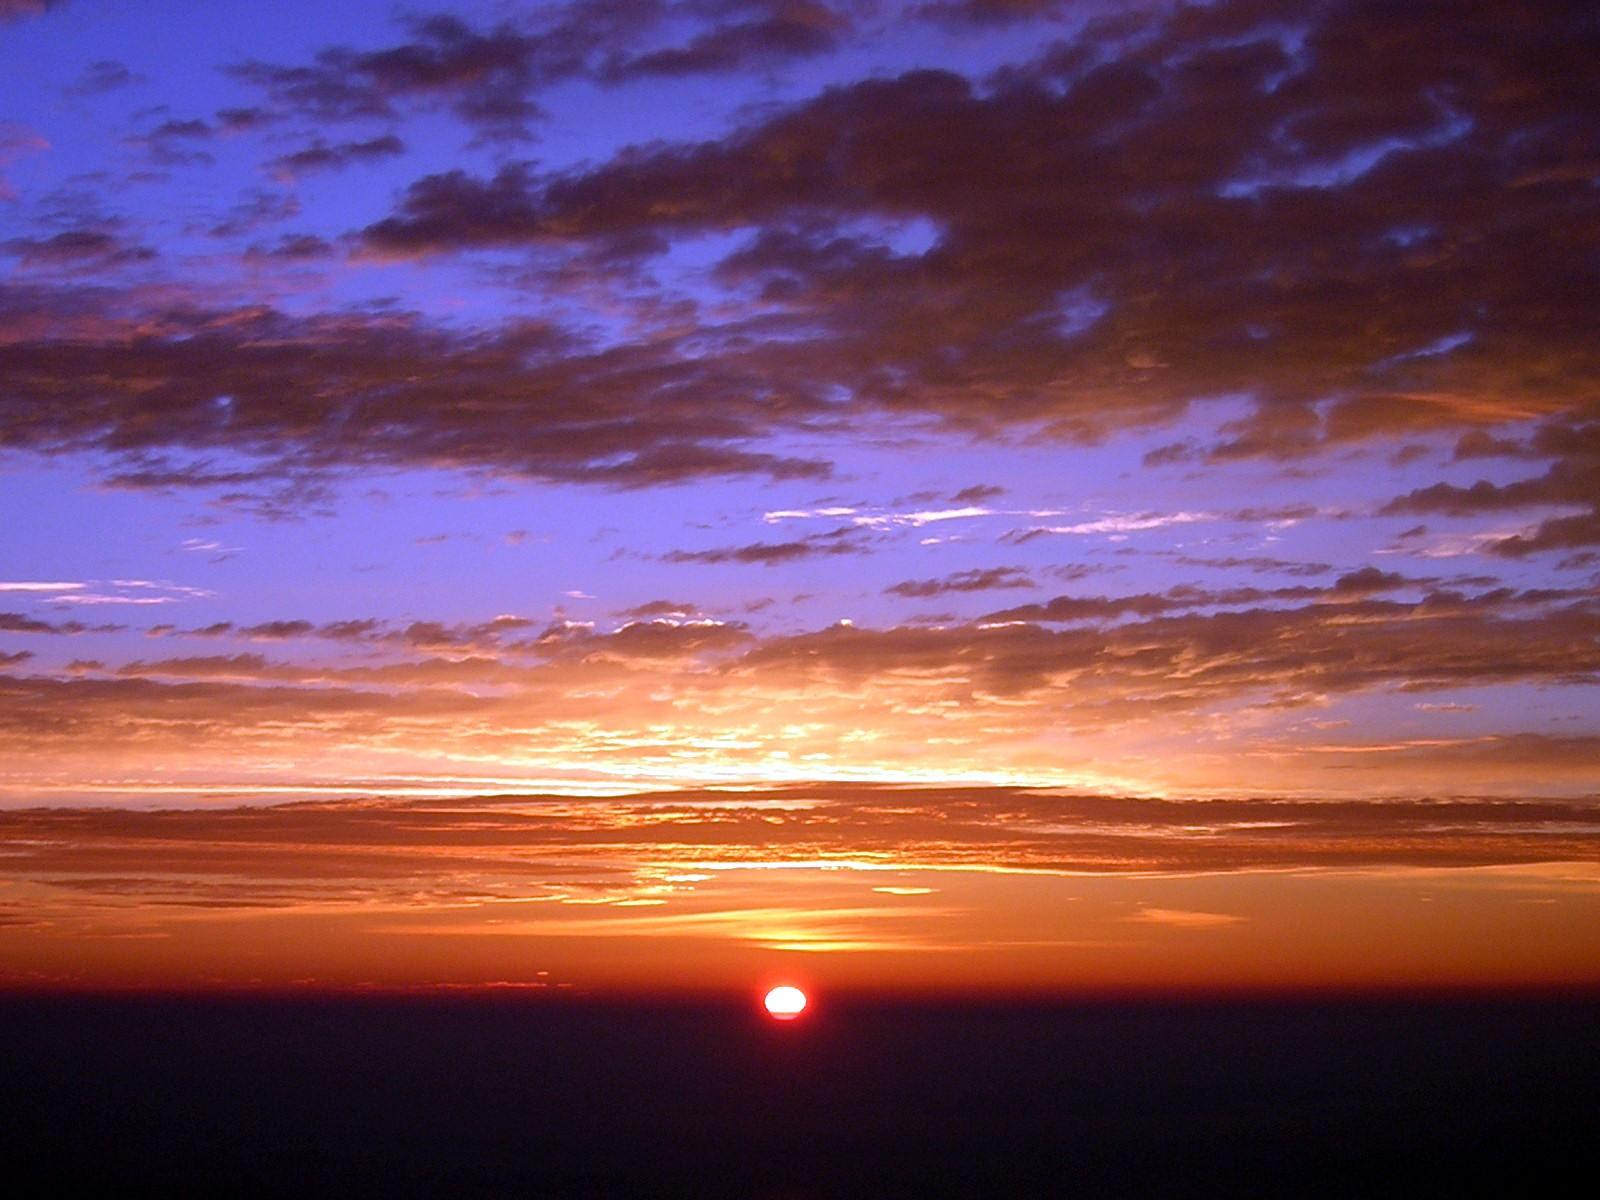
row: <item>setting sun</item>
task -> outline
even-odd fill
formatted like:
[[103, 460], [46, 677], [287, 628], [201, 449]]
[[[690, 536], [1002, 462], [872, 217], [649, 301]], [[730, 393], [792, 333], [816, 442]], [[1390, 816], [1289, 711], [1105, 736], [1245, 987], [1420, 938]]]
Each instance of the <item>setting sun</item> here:
[[775, 1019], [782, 1021], [790, 1021], [800, 1016], [807, 1006], [808, 999], [804, 992], [793, 986], [784, 985], [773, 988], [765, 995], [763, 1003], [768, 1014]]

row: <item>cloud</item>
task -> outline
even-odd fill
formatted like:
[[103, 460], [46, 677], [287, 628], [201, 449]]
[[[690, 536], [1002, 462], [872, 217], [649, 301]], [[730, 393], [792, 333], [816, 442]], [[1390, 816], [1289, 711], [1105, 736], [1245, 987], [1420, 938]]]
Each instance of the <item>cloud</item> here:
[[264, 165], [268, 171], [281, 179], [293, 179], [311, 172], [342, 169], [351, 165], [402, 155], [406, 146], [395, 134], [387, 134], [370, 139], [331, 144], [320, 138], [302, 149], [271, 159]]
[[[446, 330], [405, 314], [352, 313], [297, 317], [260, 308], [214, 311], [173, 309], [140, 320], [107, 311], [100, 291], [49, 292], [0, 285], [0, 370], [7, 403], [0, 412], [0, 445], [46, 453], [102, 449], [122, 457], [113, 484], [140, 489], [222, 488], [224, 498], [273, 516], [311, 510], [329, 498], [318, 473], [382, 465], [496, 469], [529, 477], [635, 487], [724, 475], [823, 478], [828, 464], [749, 447], [773, 428], [772, 385], [731, 364], [680, 356], [670, 343], [599, 348], [545, 323], [518, 323], [491, 335]], [[259, 460], [226, 467], [186, 456], [219, 452]], [[796, 420], [807, 402], [795, 395]]]
[[[1588, 309], [1571, 265], [1592, 255], [1597, 200], [1586, 178], [1538, 174], [1568, 160], [1571, 122], [1592, 123], [1582, 64], [1598, 35], [1570, 5], [1527, 6], [1509, 23], [1495, 5], [1467, 5], [1445, 31], [1419, 10], [1332, 4], [1298, 19], [1291, 46], [1283, 13], [1239, 3], [1183, 9], [1117, 42], [1091, 32], [983, 85], [935, 70], [840, 86], [715, 141], [637, 148], [607, 163], [541, 177], [512, 166], [485, 180], [457, 170], [417, 181], [395, 214], [364, 231], [373, 249], [400, 255], [489, 246], [552, 246], [647, 234], [748, 233], [717, 269], [720, 281], [794, 335], [767, 348], [771, 371], [801, 371], [851, 390], [863, 406], [930, 412], [980, 431], [1027, 421], [1061, 436], [1087, 438], [1168, 420], [1206, 396], [1254, 396], [1257, 410], [1225, 428], [1210, 457], [1298, 456], [1331, 444], [1495, 422], [1568, 408], [1598, 364], [1582, 329]], [[926, 251], [897, 253], [872, 225], [924, 221], [937, 235]], [[1493, 216], [1458, 199], [1493, 194]], [[1383, 294], [1377, 311], [1350, 298]]]
[[1335, 581], [1331, 589], [1333, 595], [1363, 596], [1411, 586], [1417, 582], [1395, 572], [1384, 571], [1376, 567], [1368, 566], [1340, 575]]
[[[11, 780], [126, 772], [174, 765], [209, 779], [260, 771], [272, 777], [388, 771], [676, 781], [835, 777], [926, 780], [934, 744], [941, 779], [1094, 781], [1128, 787], [1304, 787], [1309, 778], [1352, 793], [1430, 788], [1443, 776], [1462, 790], [1594, 787], [1592, 732], [1574, 725], [1565, 736], [1483, 709], [1466, 732], [1454, 711], [1417, 711], [1414, 701], [1509, 685], [1592, 690], [1600, 681], [1600, 612], [1591, 588], [1460, 590], [1403, 579], [1394, 598], [1362, 588], [1198, 589], [1099, 597], [1061, 597], [971, 621], [879, 627], [844, 622], [800, 632], [760, 632], [743, 624], [661, 611], [606, 627], [562, 620], [543, 625], [509, 614], [467, 623], [279, 620], [148, 630], [155, 637], [207, 639], [210, 645], [87, 669], [0, 676], [0, 734], [12, 747]], [[1311, 717], [1333, 707], [1389, 704], [1395, 696], [1409, 714], [1391, 739], [1338, 741]], [[89, 625], [0, 615], [0, 634], [87, 634]]]
[[1083, 535], [1106, 534], [1116, 536], [1172, 526], [1218, 520], [1219, 513], [1177, 511], [1164, 513], [1150, 512], [1134, 514], [1112, 514], [1089, 521], [1084, 521], [1062, 526], [1035, 526], [1007, 534], [1007, 540], [1017, 544], [1022, 544], [1040, 537], [1052, 535]]
[[[1148, 593], [1116, 597], [1056, 597], [1047, 602], [1024, 605], [991, 613], [986, 616], [985, 622], [991, 624], [1030, 622], [1062, 623], [1106, 619], [1128, 614], [1150, 616], [1176, 609], [1195, 607], [1212, 602], [1215, 598], [1207, 594], [1197, 592], [1192, 594], [1160, 595]], [[1263, 598], [1258, 592], [1253, 598]]]
[[[200, 144], [212, 141], [218, 130], [202, 118], [168, 118], [144, 134], [126, 139], [129, 145], [142, 148], [154, 164], [161, 167], [181, 167], [209, 165], [215, 161], [208, 151], [199, 148]], [[162, 108], [153, 111], [158, 114], [166, 110]]]
[[99, 95], [136, 84], [145, 82], [145, 78], [130, 70], [127, 65], [119, 61], [107, 59], [94, 61], [85, 68], [77, 81], [67, 89], [71, 94], [84, 96]]
[[280, 115], [255, 106], [235, 106], [217, 110], [215, 114], [215, 123], [218, 130], [225, 135], [236, 134], [256, 129], [274, 123]]
[[413, 621], [400, 626], [375, 618], [356, 618], [317, 623], [302, 618], [278, 619], [243, 625], [227, 620], [196, 628], [179, 628], [168, 623], [149, 627], [148, 637], [232, 638], [255, 642], [277, 642], [314, 639], [396, 646], [434, 651], [474, 652], [491, 650], [510, 636], [519, 636], [534, 627], [535, 621], [506, 613], [484, 622], [448, 625], [437, 621]]
[[[1061, 601], [993, 614], [977, 625], [937, 629], [837, 627], [765, 643], [750, 652], [747, 661], [841, 681], [915, 671], [979, 693], [1056, 698], [1088, 720], [1115, 714], [1216, 705], [1229, 695], [1349, 692], [1394, 685], [1419, 690], [1543, 677], [1551, 682], [1594, 683], [1600, 666], [1600, 618], [1590, 604], [1517, 614], [1515, 595], [1458, 596], [1438, 591], [1415, 603], [1371, 599], [1201, 614], [1165, 615], [1171, 609], [1217, 601], [1218, 597], [1142, 596]], [[1103, 619], [1139, 610], [1160, 615], [1117, 626], [1048, 632], [1029, 620]]]
[[239, 635], [256, 640], [278, 640], [308, 636], [317, 628], [308, 620], [279, 620], [243, 627], [237, 631]]
[[[1143, 593], [1111, 597], [1058, 596], [1047, 602], [1016, 607], [989, 614], [983, 621], [993, 623], [1022, 621], [1056, 623], [1114, 619], [1131, 614], [1146, 617], [1182, 610], [1216, 607], [1236, 607], [1277, 602], [1333, 602], [1358, 599], [1403, 589], [1423, 588], [1428, 591], [1430, 603], [1449, 604], [1464, 602], [1462, 596], [1435, 590], [1438, 579], [1420, 579], [1367, 567], [1343, 574], [1328, 586], [1294, 585], [1274, 588], [1236, 587], [1217, 590], [1182, 584], [1163, 593]], [[1479, 600], [1495, 606], [1583, 598], [1584, 592], [1576, 591], [1520, 596], [1505, 589], [1484, 594]]]
[[293, 193], [252, 189], [230, 208], [225, 218], [204, 231], [213, 238], [231, 238], [254, 232], [264, 227], [299, 215], [302, 209], [299, 200]]
[[15, 612], [0, 612], [0, 632], [29, 634], [74, 635], [95, 632], [113, 632], [122, 630], [126, 626], [110, 624], [91, 625], [75, 620], [59, 622], [41, 620]]
[[407, 190], [401, 216], [388, 218], [366, 230], [365, 239], [376, 251], [406, 255], [436, 249], [513, 244], [547, 238], [540, 214], [529, 192], [533, 186], [525, 166], [512, 164], [501, 168], [492, 179], [480, 182], [459, 169], [422, 178]]
[[943, 594], [1017, 588], [1029, 588], [1037, 586], [1024, 569], [1015, 567], [996, 567], [961, 571], [938, 579], [908, 580], [884, 588], [885, 593], [910, 598], [925, 598]]
[[155, 140], [194, 139], [199, 140], [209, 139], [214, 133], [213, 129], [206, 121], [196, 118], [169, 119], [154, 128], [148, 136]]
[[63, 0], [0, 0], [0, 23], [21, 19], [27, 17], [39, 15], [59, 5]]
[[848, 26], [843, 14], [811, 0], [780, 0], [776, 3], [751, 5], [764, 11], [757, 18], [711, 27], [682, 45], [653, 49], [630, 55], [621, 53], [610, 56], [599, 70], [600, 79], [614, 83], [656, 76], [677, 76], [726, 73], [770, 65], [789, 59], [812, 57], [832, 51], [838, 44], [837, 35]]
[[818, 557], [865, 553], [866, 549], [854, 526], [842, 526], [827, 532], [808, 535], [802, 538], [783, 542], [760, 542], [737, 546], [691, 551], [677, 549], [661, 556], [666, 562], [717, 564], [738, 563], [771, 566]]
[[1208, 912], [1148, 907], [1142, 907], [1133, 915], [1127, 919], [1131, 921], [1162, 925], [1180, 929], [1206, 929], [1224, 927], [1242, 922], [1245, 918], [1235, 915]]
[[124, 605], [144, 606], [163, 605], [211, 597], [213, 593], [204, 589], [163, 580], [115, 579], [94, 582], [94, 586], [57, 592], [48, 598], [49, 603], [59, 606], [91, 606]]
[[[481, 28], [446, 13], [415, 15], [402, 22], [408, 39], [375, 51], [335, 45], [319, 51], [309, 64], [294, 65], [249, 61], [233, 65], [231, 74], [263, 91], [279, 110], [322, 122], [396, 118], [408, 106], [443, 106], [487, 138], [510, 141], [530, 139], [532, 125], [544, 114], [537, 97], [555, 84], [579, 78], [615, 85], [645, 79], [751, 71], [832, 51], [850, 23], [842, 12], [814, 0], [747, 0], [732, 4], [670, 4], [654, 0], [581, 0], [547, 7], [530, 17]], [[662, 42], [655, 39], [662, 26], [681, 27], [687, 22], [687, 40]]]
[[[1543, 519], [1531, 531], [1488, 541], [1487, 551], [1506, 558], [1523, 558], [1539, 552], [1600, 545], [1600, 421], [1582, 422], [1553, 422], [1542, 426], [1528, 446], [1518, 448], [1519, 454], [1554, 459], [1544, 474], [1502, 485], [1481, 480], [1467, 487], [1441, 483], [1413, 491], [1390, 502], [1382, 511], [1387, 514], [1438, 513], [1455, 516], [1510, 512], [1538, 508], [1579, 508], [1587, 511]], [[1473, 453], [1486, 447], [1482, 441], [1467, 444]]]
[[284, 234], [273, 244], [256, 244], [247, 248], [240, 256], [242, 261], [251, 266], [264, 266], [290, 264], [304, 266], [316, 262], [331, 263], [339, 255], [334, 245], [325, 239], [312, 234]]
[[[789, 434], [911, 417], [962, 435], [1090, 440], [1162, 424], [1225, 396], [1230, 416], [1186, 453], [1200, 465], [1256, 456], [1287, 460], [1352, 444], [1572, 416], [1600, 366], [1581, 268], [1596, 253], [1597, 193], [1571, 149], [1600, 117], [1584, 82], [1597, 35], [1582, 11], [1562, 4], [1464, 5], [1444, 30], [1420, 9], [1334, 3], [1291, 14], [1237, 1], [1139, 13], [1115, 27], [1094, 24], [983, 80], [930, 69], [839, 84], [801, 101], [751, 111], [726, 137], [656, 143], [558, 171], [513, 162], [486, 176], [459, 168], [413, 180], [392, 212], [353, 236], [363, 253], [397, 258], [515, 248], [525, 288], [540, 298], [602, 294], [622, 319], [605, 339], [545, 319], [476, 330], [387, 311], [294, 316], [255, 305], [149, 303], [82, 290], [9, 287], [0, 300], [0, 372], [7, 382], [0, 445], [44, 451], [112, 448], [153, 460], [121, 476], [127, 486], [202, 486], [237, 463], [202, 471], [189, 456], [244, 455], [263, 473], [236, 501], [263, 513], [315, 508], [313, 474], [371, 465], [450, 467], [628, 487], [731, 474], [824, 478], [830, 465], [780, 450]], [[835, 17], [801, 5], [692, 11], [598, 0], [548, 13], [535, 24], [475, 28], [452, 16], [414, 17], [388, 49], [329, 48], [309, 64], [239, 66], [275, 114], [388, 121], [415, 104], [448, 106], [486, 134], [525, 133], [538, 88], [725, 30], [792, 20], [845, 37]], [[656, 257], [708, 235], [726, 245], [693, 296], [648, 272]], [[1589, 545], [1589, 518], [1563, 516], [1496, 553]], [[218, 135], [219, 122], [169, 119], [150, 138], [177, 154]], [[321, 256], [328, 241], [286, 240], [254, 252], [254, 262]], [[384, 135], [308, 147], [323, 166], [386, 143]], [[218, 231], [275, 218], [241, 212]], [[276, 498], [270, 485], [292, 479], [301, 494]], [[471, 409], [446, 400], [470, 392], [484, 401]]]
[[953, 493], [949, 498], [954, 504], [966, 506], [979, 505], [1005, 494], [1008, 489], [1002, 486], [987, 484], [975, 484]]
[[1181, 554], [1174, 556], [1174, 561], [1186, 566], [1200, 566], [1226, 571], [1245, 569], [1257, 574], [1281, 573], [1292, 576], [1309, 577], [1326, 574], [1334, 569], [1331, 564], [1282, 559], [1264, 555], [1207, 557]]
[[504, 141], [528, 140], [531, 127], [544, 113], [536, 97], [551, 86], [580, 76], [617, 82], [636, 77], [726, 71], [826, 49], [829, 17], [822, 5], [799, 3], [775, 6], [765, 17], [705, 27], [686, 44], [637, 55], [633, 49], [657, 28], [669, 7], [654, 0], [580, 0], [547, 8], [532, 19], [478, 28], [449, 13], [415, 15], [402, 22], [409, 39], [375, 51], [335, 45], [319, 51], [310, 64], [289, 65], [247, 60], [230, 68], [235, 77], [262, 90], [277, 109], [321, 122], [395, 118], [406, 106], [444, 106], [484, 137]]
[[168, 659], [150, 663], [139, 661], [128, 663], [118, 670], [117, 674], [134, 677], [162, 676], [227, 678], [253, 680], [261, 680], [270, 676], [269, 665], [263, 656], [256, 654], [240, 654], [231, 656], [196, 656]]
[[13, 238], [0, 242], [0, 251], [16, 257], [24, 269], [58, 272], [82, 269], [97, 270], [153, 261], [157, 253], [149, 247], [129, 243], [113, 231], [103, 228], [86, 228], [63, 231], [43, 238]]
[[1089, 17], [1167, 8], [1172, 6], [1160, 0], [1041, 0], [930, 0], [913, 6], [911, 11], [924, 19], [958, 28], [1008, 25], [1064, 17]]
[[[981, 951], [971, 984], [988, 987], [1015, 950], [1101, 969], [1133, 952], [1155, 963], [1141, 981], [1171, 990], [1174, 966], [1162, 953], [1181, 939], [1238, 956], [1238, 966], [1281, 963], [1284, 940], [1311, 945], [1283, 976], [1303, 986], [1349, 933], [1348, 918], [1316, 922], [1293, 902], [1300, 891], [1334, 886], [1354, 902], [1415, 911], [1416, 892], [1451, 890], [1500, 911], [1514, 895], [1571, 904], [1595, 888], [1594, 803], [1529, 799], [1496, 801], [1154, 800], [1000, 787], [819, 785], [626, 793], [598, 798], [539, 792], [411, 797], [377, 791], [241, 806], [219, 796], [204, 808], [43, 807], [0, 811], [0, 915], [9, 963], [48, 965], [57, 985], [139, 982], [357, 987], [473, 982], [524, 973], [532, 980], [572, 975], [598, 986], [692, 957], [714, 983], [745, 987], [772, 951], [831, 951], [832, 971], [848, 971], [849, 952], [922, 951], [941, 955], [931, 978], [949, 987], [952, 952]], [[134, 956], [149, 974], [130, 976], [119, 938], [160, 937], [161, 962]], [[1405, 973], [1417, 970], [1414, 938], [1389, 945]], [[1256, 872], [1255, 886], [1239, 888], [1214, 876]], [[1230, 887], [1229, 911], [1215, 911], [1218, 886]]]
[[[78, 897], [115, 896], [196, 907], [235, 903], [284, 908], [358, 902], [422, 909], [500, 902], [588, 902], [592, 905], [692, 891], [663, 885], [688, 870], [709, 879], [726, 870], [785, 861], [960, 872], [972, 869], [1099, 874], [1368, 866], [1446, 867], [1596, 861], [1593, 805], [1540, 800], [1456, 801], [1129, 800], [1097, 795], [1058, 796], [1011, 788], [877, 788], [843, 783], [799, 787], [622, 795], [599, 800], [536, 794], [427, 799], [374, 796], [204, 810], [41, 809], [0, 812], [6, 844], [5, 878], [41, 880]], [[1194, 930], [1237, 923], [1237, 916], [1146, 906], [1127, 919]]]
[[638, 619], [671, 618], [683, 619], [699, 615], [699, 607], [693, 604], [663, 599], [658, 599], [621, 611], [616, 615]]
[[278, 107], [323, 122], [394, 117], [396, 100], [431, 101], [448, 105], [457, 115], [491, 137], [515, 139], [526, 136], [526, 125], [541, 112], [528, 94], [535, 84], [562, 76], [568, 48], [520, 32], [505, 24], [480, 33], [455, 17], [441, 14], [412, 18], [407, 24], [413, 40], [378, 51], [359, 51], [342, 45], [321, 50], [311, 65], [289, 66], [250, 61], [232, 67], [234, 76], [263, 90]]

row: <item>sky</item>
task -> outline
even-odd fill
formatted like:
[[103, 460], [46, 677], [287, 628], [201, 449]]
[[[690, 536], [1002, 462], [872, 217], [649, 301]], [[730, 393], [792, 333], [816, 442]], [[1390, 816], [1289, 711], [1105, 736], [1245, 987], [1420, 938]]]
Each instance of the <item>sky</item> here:
[[555, 5], [0, 0], [0, 987], [693, 990], [801, 979], [813, 987], [994, 993], [1600, 985], [1600, 71], [1600, 15], [1587, 3], [994, 0], [587, 0]]

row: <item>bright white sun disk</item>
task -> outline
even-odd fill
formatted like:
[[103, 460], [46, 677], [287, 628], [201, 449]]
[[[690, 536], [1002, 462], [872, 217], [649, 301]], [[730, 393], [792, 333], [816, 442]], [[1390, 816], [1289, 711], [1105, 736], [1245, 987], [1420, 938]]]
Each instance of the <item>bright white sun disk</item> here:
[[791, 1020], [799, 1016], [807, 1004], [807, 997], [799, 988], [785, 985], [772, 988], [764, 997], [764, 1005], [768, 1013], [773, 1017], [780, 1020]]

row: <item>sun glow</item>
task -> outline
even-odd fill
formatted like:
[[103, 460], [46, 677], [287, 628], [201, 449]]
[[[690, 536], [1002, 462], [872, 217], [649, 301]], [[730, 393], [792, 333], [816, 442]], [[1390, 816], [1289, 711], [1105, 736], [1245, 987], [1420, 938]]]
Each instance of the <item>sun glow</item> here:
[[796, 1019], [807, 1008], [808, 998], [799, 988], [787, 985], [772, 988], [765, 996], [763, 1003], [768, 1014], [776, 1020], [787, 1021]]

